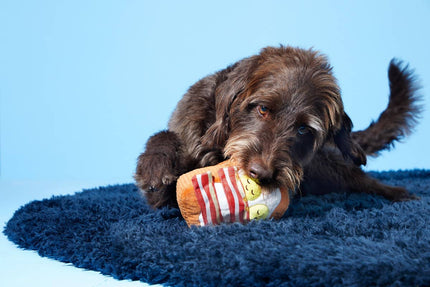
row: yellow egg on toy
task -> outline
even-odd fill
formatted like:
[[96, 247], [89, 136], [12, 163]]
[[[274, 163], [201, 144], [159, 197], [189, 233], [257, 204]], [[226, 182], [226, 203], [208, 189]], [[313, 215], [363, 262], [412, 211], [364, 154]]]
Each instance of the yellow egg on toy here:
[[265, 219], [268, 217], [269, 213], [269, 209], [267, 205], [261, 204], [255, 204], [257, 205], [250, 206], [249, 209], [249, 216], [250, 220], [256, 220]]
[[257, 198], [261, 195], [261, 189], [260, 185], [256, 182], [256, 180], [244, 174], [243, 174], [239, 176], [239, 177], [245, 192], [246, 199], [251, 201], [256, 199]]

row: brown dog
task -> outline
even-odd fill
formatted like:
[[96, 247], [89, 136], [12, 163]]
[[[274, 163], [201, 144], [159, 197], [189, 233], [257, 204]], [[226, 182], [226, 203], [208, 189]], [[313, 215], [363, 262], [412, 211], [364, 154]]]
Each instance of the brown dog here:
[[394, 141], [408, 134], [415, 123], [420, 111], [415, 93], [417, 89], [411, 73], [407, 68], [402, 68], [400, 63], [393, 60], [389, 66], [390, 94], [389, 105], [377, 121], [363, 131], [351, 132], [352, 124], [344, 109], [339, 89], [326, 57], [315, 51], [282, 46], [278, 48], [269, 47], [262, 50], [260, 54], [242, 60], [212, 75], [205, 77], [192, 86], [178, 104], [171, 118], [168, 130], [153, 135], [147, 143], [145, 152], [139, 156], [135, 177], [138, 186], [145, 194], [149, 203], [155, 208], [167, 205], [176, 206], [175, 186], [178, 176], [193, 169], [216, 164], [228, 158], [234, 159], [250, 176], [259, 180], [262, 185], [285, 186], [294, 192], [307, 193], [324, 193], [334, 191], [362, 192], [380, 195], [394, 201], [408, 200], [416, 198], [401, 187], [387, 186], [368, 176], [359, 166], [366, 164], [366, 155], [375, 155], [380, 151], [390, 147]]

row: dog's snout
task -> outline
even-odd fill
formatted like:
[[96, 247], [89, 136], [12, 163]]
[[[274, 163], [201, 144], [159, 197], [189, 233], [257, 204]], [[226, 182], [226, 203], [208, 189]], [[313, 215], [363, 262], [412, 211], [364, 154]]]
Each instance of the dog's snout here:
[[255, 162], [251, 162], [249, 168], [249, 173], [250, 177], [257, 179], [260, 181], [264, 181], [271, 180], [273, 175], [273, 171], [267, 167], [266, 168], [263, 164], [253, 161]]

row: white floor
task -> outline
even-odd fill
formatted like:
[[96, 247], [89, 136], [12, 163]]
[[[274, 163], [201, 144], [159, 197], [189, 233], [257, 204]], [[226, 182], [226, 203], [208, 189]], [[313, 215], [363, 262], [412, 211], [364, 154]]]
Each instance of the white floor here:
[[10, 181], [0, 180], [0, 286], [10, 287], [17, 286], [78, 286], [82, 287], [97, 286], [149, 286], [141, 282], [119, 281], [107, 276], [102, 275], [97, 272], [83, 270], [54, 260], [40, 257], [36, 252], [32, 251], [22, 250], [8, 240], [3, 233], [4, 226], [18, 208], [23, 205], [31, 201], [40, 199], [49, 198], [54, 195], [72, 194], [81, 190], [116, 183], [102, 182], [60, 182]]

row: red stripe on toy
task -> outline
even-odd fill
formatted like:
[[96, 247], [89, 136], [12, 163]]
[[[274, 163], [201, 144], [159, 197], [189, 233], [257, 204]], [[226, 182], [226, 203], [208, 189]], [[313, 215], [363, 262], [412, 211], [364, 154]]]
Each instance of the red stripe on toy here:
[[237, 195], [239, 207], [239, 219], [241, 223], [244, 223], [246, 219], [246, 203], [244, 200], [244, 194], [242, 195], [238, 186], [237, 183], [236, 171], [234, 167], [230, 167], [228, 170], [229, 176], [234, 187], [235, 191]]
[[224, 169], [220, 169], [218, 172], [221, 180], [222, 186], [223, 186], [226, 197], [228, 204], [230, 215], [230, 222], [234, 222], [238, 221], [236, 216], [235, 199], [232, 190], [233, 186], [232, 188], [228, 183], [227, 178], [225, 178], [229, 175], [225, 173]]
[[214, 224], [219, 224], [223, 221], [223, 217], [222, 216], [219, 202], [216, 191], [215, 186], [213, 181], [214, 179], [211, 173], [208, 172], [209, 177], [209, 181], [208, 188], [207, 192], [209, 192], [211, 200], [211, 211], [213, 210], [212, 216]]
[[195, 175], [192, 179], [192, 181], [196, 197], [198, 202], [200, 206], [203, 221], [203, 225], [207, 225], [208, 223], [208, 210], [210, 214], [210, 209], [207, 209], [206, 204], [203, 193], [204, 193], [204, 189], [201, 183], [201, 175], [199, 174], [200, 175]]
[[193, 185], [197, 200], [200, 206], [203, 221], [203, 225], [215, 225], [219, 224], [222, 220], [222, 218], [217, 196], [215, 190], [212, 175], [210, 172], [205, 173], [197, 175], [192, 178]]
[[207, 205], [209, 206], [210, 210], [210, 220], [208, 219], [210, 222], [210, 224], [214, 225], [218, 224], [217, 215], [217, 211], [215, 207], [214, 198], [215, 200], [217, 199], [212, 196], [211, 189], [211, 183], [213, 189], [212, 176], [209, 172], [208, 174], [202, 176], [205, 180], [204, 190], [208, 199], [208, 201]]
[[222, 184], [224, 188], [227, 199], [229, 206], [231, 216], [230, 217], [230, 222], [239, 222], [243, 223], [245, 219], [244, 216], [245, 208], [245, 204], [238, 188], [235, 173], [234, 167], [227, 167], [219, 170], [219, 175], [221, 179]]

